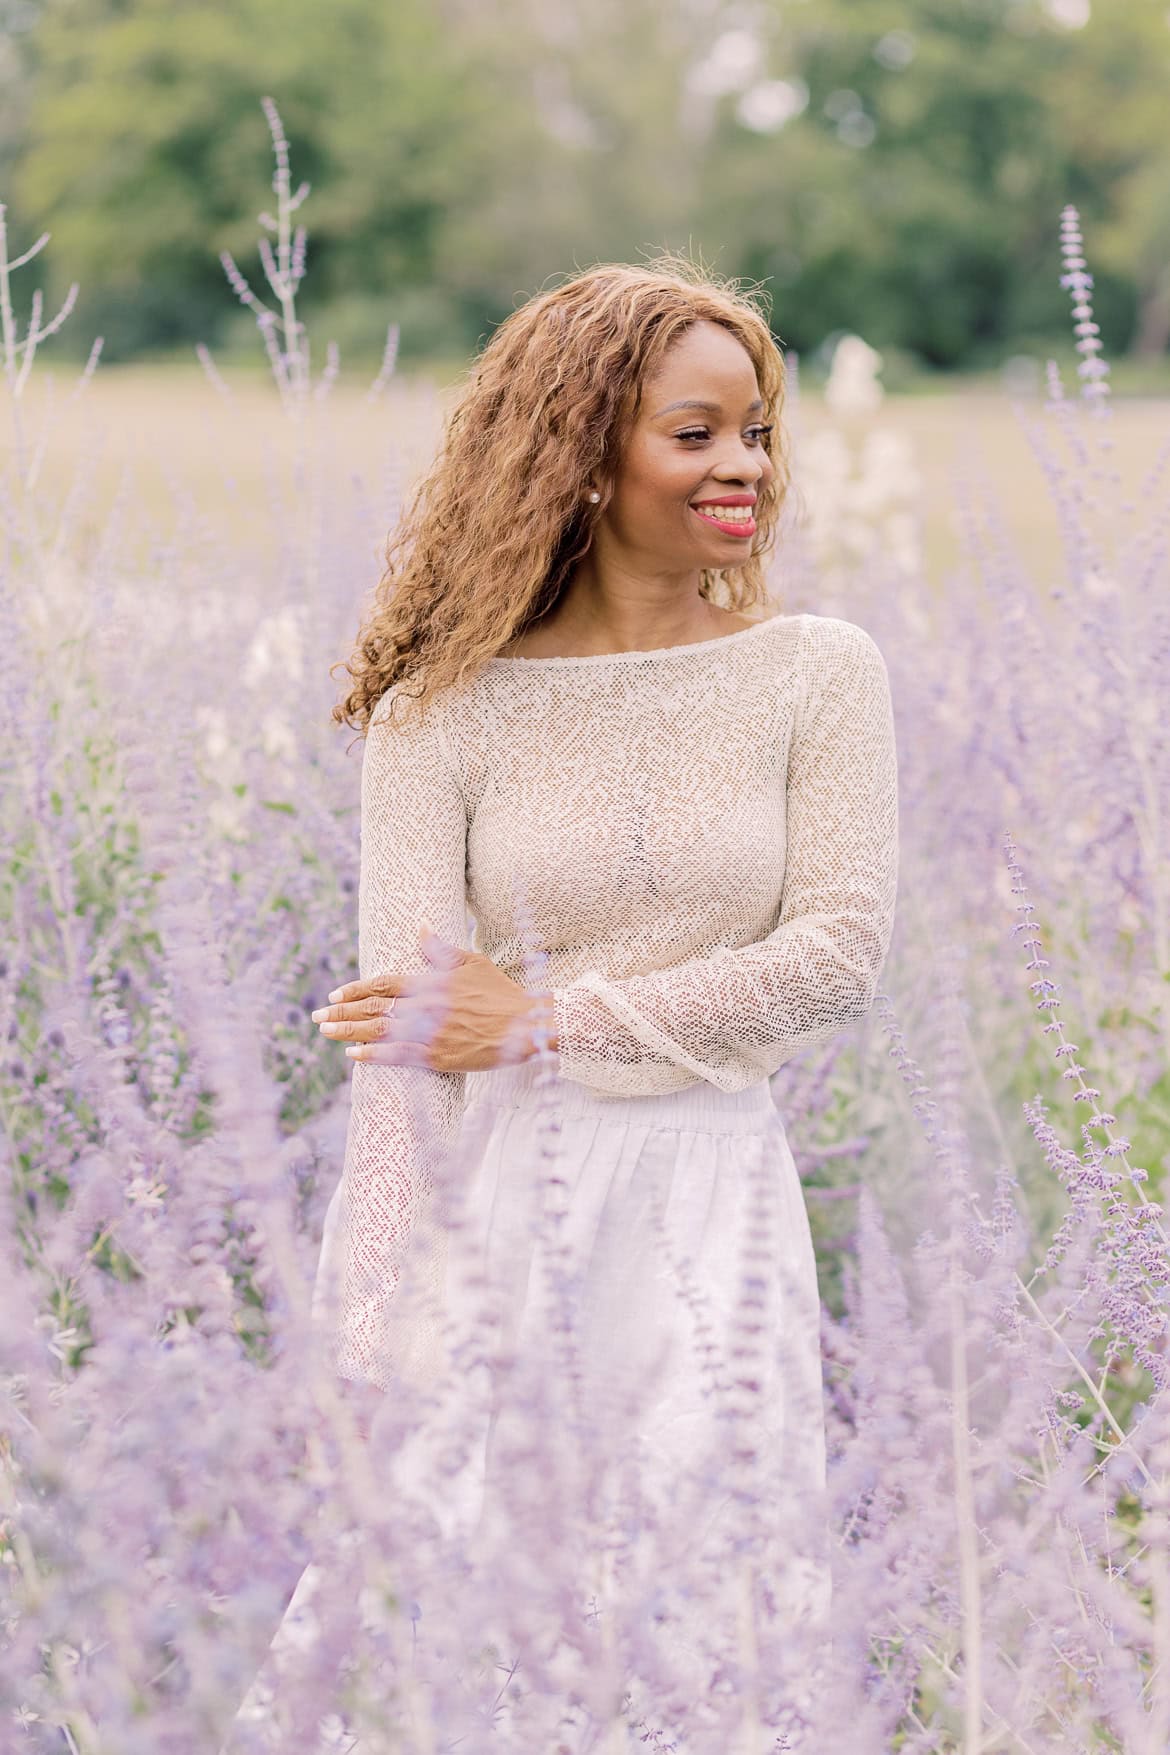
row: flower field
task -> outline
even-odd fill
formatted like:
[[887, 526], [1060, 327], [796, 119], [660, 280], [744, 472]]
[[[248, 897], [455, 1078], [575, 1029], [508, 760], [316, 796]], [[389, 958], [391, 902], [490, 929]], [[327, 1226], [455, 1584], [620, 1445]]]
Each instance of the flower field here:
[[[331, 725], [332, 664], [349, 649], [394, 511], [434, 439], [446, 392], [396, 380], [392, 329], [383, 373], [359, 392], [296, 324], [304, 252], [278, 127], [277, 206], [259, 331], [274, 375], [266, 395], [217, 371], [121, 401], [95, 358], [80, 383], [50, 385], [52, 337], [32, 353], [19, 264], [4, 274], [0, 711], [6, 756], [0, 806], [0, 1101], [4, 1252], [0, 1288], [0, 1747], [44, 1755], [178, 1755], [231, 1750], [691, 1750], [1160, 1755], [1170, 1744], [1170, 1259], [1159, 1193], [1170, 1162], [1170, 431], [1164, 406], [1112, 406], [1076, 214], [1054, 222], [1053, 273], [1064, 277], [1083, 372], [966, 409], [959, 396], [902, 411], [866, 392], [864, 356], [814, 399], [789, 360], [795, 491], [772, 573], [777, 604], [861, 622], [886, 656], [897, 716], [903, 843], [897, 927], [877, 1006], [861, 1026], [783, 1069], [772, 1084], [804, 1182], [820, 1263], [835, 1587], [831, 1651], [783, 1651], [767, 1628], [769, 1558], [800, 1522], [733, 1474], [743, 1507], [727, 1578], [702, 1581], [722, 1686], [701, 1702], [627, 1621], [590, 1612], [596, 1530], [565, 1526], [547, 1482], [589, 1477], [606, 1434], [573, 1432], [558, 1383], [520, 1383], [531, 1439], [515, 1491], [548, 1566], [536, 1578], [502, 1548], [471, 1568], [416, 1506], [388, 1495], [377, 1457], [411, 1441], [422, 1405], [409, 1393], [383, 1411], [369, 1452], [355, 1440], [352, 1397], [326, 1370], [309, 1313], [314, 1266], [346, 1134], [349, 1065], [309, 1018], [355, 966], [359, 751]], [[233, 1723], [306, 1564], [325, 1555], [315, 1633], [256, 1695], [268, 1711]], [[459, 1396], [437, 1392], [433, 1469], [460, 1443]], [[422, 1582], [443, 1634], [413, 1660]], [[555, 1618], [578, 1630], [554, 1655], [540, 1639]], [[820, 1665], [824, 1685], [803, 1701], [798, 1677]], [[643, 1608], [663, 1580], [636, 1580]]]

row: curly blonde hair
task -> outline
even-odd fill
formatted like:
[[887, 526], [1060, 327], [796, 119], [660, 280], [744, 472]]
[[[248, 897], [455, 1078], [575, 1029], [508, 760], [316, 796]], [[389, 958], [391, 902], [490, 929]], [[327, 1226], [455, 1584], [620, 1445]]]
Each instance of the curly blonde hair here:
[[[420, 715], [439, 690], [460, 685], [556, 605], [576, 563], [587, 553], [645, 383], [675, 339], [697, 320], [718, 323], [737, 337], [751, 357], [772, 432], [763, 442], [776, 471], [759, 492], [756, 537], [742, 566], [701, 573], [700, 595], [736, 612], [766, 601], [762, 561], [772, 544], [791, 478], [786, 439], [780, 424], [786, 382], [784, 362], [766, 319], [766, 294], [668, 253], [643, 266], [600, 264], [529, 300], [500, 325], [476, 360], [446, 424], [439, 452], [387, 543], [385, 569], [346, 669], [353, 683], [331, 717], [365, 733], [378, 701], [394, 684]], [[587, 503], [584, 489], [592, 476], [603, 489], [600, 504]]]

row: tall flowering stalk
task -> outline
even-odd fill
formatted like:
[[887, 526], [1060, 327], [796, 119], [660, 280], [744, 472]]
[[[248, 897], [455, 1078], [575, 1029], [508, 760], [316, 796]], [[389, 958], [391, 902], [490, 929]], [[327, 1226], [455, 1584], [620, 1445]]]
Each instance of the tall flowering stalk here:
[[1083, 356], [1077, 371], [1082, 380], [1082, 395], [1099, 416], [1107, 413], [1110, 390], [1108, 379], [1110, 367], [1104, 358], [1099, 326], [1094, 318], [1090, 296], [1094, 281], [1087, 264], [1077, 209], [1070, 204], [1065, 207], [1061, 216], [1061, 249], [1065, 271], [1059, 284], [1070, 291], [1077, 352]]

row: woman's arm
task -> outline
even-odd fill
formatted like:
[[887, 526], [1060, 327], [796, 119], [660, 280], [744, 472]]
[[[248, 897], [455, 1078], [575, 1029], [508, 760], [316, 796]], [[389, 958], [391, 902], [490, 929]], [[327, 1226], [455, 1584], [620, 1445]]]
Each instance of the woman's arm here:
[[[409, 1322], [395, 1323], [395, 1293], [406, 1267], [425, 1295], [440, 1296], [445, 1232], [432, 1220], [436, 1174], [458, 1131], [463, 1109], [465, 1074], [355, 1060], [345, 1158], [334, 1223], [327, 1228], [321, 1263], [331, 1297], [331, 1352], [339, 1374], [388, 1388], [395, 1376], [428, 1368], [438, 1331], [423, 1309], [409, 1311]], [[364, 981], [387, 970], [424, 972], [429, 968], [418, 939], [420, 920], [428, 920], [443, 940], [467, 947], [465, 803], [442, 726], [440, 705], [432, 704], [423, 723], [386, 723], [393, 690], [379, 702], [367, 733], [362, 766], [359, 907], [359, 974]]]
[[870, 1009], [893, 929], [898, 863], [898, 802], [894, 723], [887, 671], [880, 650], [866, 630], [837, 618], [812, 618], [810, 649], [805, 656], [804, 694], [791, 745], [787, 793], [787, 853], [779, 923], [765, 939], [738, 949], [727, 948], [660, 972], [614, 981], [590, 970], [552, 993], [561, 1076], [616, 1095], [675, 1090], [702, 1078], [727, 1091], [737, 1091], [771, 1074], [804, 1047], [824, 1041]]

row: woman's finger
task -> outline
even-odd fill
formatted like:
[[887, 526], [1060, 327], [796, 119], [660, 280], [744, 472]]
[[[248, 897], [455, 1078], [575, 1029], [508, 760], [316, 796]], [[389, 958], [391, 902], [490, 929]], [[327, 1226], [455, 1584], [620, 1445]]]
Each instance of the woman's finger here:
[[311, 1015], [313, 1021], [319, 1025], [330, 1022], [364, 1019], [385, 1015], [392, 1003], [392, 999], [379, 996], [328, 1005], [313, 1011]]
[[371, 1042], [381, 1040], [386, 1033], [389, 1019], [384, 1016], [378, 1017], [339, 1020], [320, 1024], [319, 1028], [322, 1034], [333, 1040]]
[[435, 979], [434, 971], [413, 975], [389, 973], [349, 982], [334, 990], [327, 996], [330, 1003], [350, 1003], [372, 997], [396, 997], [414, 992], [427, 985]]
[[344, 984], [333, 990], [327, 995], [329, 1002], [334, 1003], [351, 1000], [367, 996], [369, 991], [368, 984], [360, 980]]

